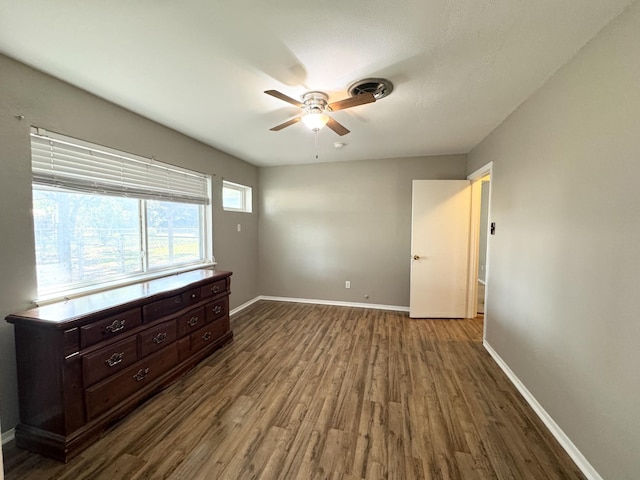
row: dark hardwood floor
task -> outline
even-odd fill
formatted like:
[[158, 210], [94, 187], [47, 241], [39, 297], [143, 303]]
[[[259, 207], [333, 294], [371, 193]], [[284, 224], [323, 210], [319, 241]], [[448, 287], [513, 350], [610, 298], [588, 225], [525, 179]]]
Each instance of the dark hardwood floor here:
[[584, 479], [582, 475], [482, 346], [482, 320], [411, 320], [406, 314], [365, 309], [260, 301], [231, 319], [236, 341], [202, 362], [189, 374], [117, 423], [96, 443], [65, 465], [9, 446], [4, 450], [6, 480], [157, 479], [467, 479]]

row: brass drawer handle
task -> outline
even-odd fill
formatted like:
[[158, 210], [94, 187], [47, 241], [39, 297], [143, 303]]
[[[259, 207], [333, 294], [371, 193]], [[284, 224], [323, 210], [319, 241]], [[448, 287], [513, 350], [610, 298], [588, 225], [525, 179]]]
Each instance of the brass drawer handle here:
[[193, 327], [197, 324], [199, 319], [198, 316], [194, 316], [190, 318], [187, 323], [189, 324], [189, 326]]
[[180, 296], [175, 298], [174, 299], [174, 303], [177, 304], [183, 303], [182, 302], [183, 298]]
[[211, 338], [212, 337], [211, 332], [207, 332], [202, 336], [203, 341], [209, 341]]
[[191, 299], [195, 299], [199, 296], [195, 293], [192, 293], [191, 295]]
[[163, 342], [167, 339], [167, 333], [163, 333], [158, 333], [152, 340], [153, 342], [157, 344], [161, 344]]
[[105, 360], [105, 365], [106, 363], [108, 367], [113, 367], [123, 361], [124, 353], [125, 352], [120, 352], [122, 353], [113, 353], [110, 358], [109, 358]]
[[222, 307], [218, 305], [213, 308], [213, 312], [214, 314], [218, 314], [222, 312]]
[[144, 368], [146, 369], [141, 369], [136, 373], [138, 374], [133, 375], [133, 378], [138, 382], [139, 382], [145, 379], [149, 372], [149, 368]]
[[221, 286], [216, 285], [211, 288], [211, 292], [215, 294], [216, 293], [217, 293], [221, 290], [220, 287]]
[[124, 329], [125, 327], [125, 320], [124, 320], [117, 319], [112, 322], [112, 324], [107, 326], [106, 330], [111, 333], [115, 333]]

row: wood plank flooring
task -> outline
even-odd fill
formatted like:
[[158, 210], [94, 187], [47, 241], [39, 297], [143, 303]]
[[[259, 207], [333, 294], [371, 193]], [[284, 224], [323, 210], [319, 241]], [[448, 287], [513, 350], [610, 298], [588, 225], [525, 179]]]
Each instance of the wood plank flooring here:
[[10, 446], [4, 451], [6, 480], [231, 479], [325, 479], [337, 480], [378, 479], [584, 479], [582, 475], [482, 346], [482, 320], [412, 320], [404, 313], [363, 309], [260, 301], [231, 319], [236, 341], [200, 363], [193, 372], [147, 402], [109, 430], [99, 441], [65, 465]]

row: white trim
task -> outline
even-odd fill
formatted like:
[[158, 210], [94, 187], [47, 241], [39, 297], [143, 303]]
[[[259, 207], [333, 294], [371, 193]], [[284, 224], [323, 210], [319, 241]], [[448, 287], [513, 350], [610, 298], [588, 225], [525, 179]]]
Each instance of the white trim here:
[[[469, 281], [468, 292], [472, 297], [474, 302], [477, 302], [477, 283], [474, 279], [478, 279], [478, 253], [477, 249], [479, 245], [479, 225], [476, 225], [470, 234], [475, 236], [470, 240], [470, 244], [475, 245], [474, 263], [469, 263]], [[488, 222], [491, 222], [492, 216], [492, 194], [494, 177], [493, 168], [493, 160], [486, 164], [467, 176], [467, 179], [471, 181], [472, 185], [477, 181], [489, 174], [488, 214]], [[483, 311], [484, 320], [483, 325], [483, 342], [486, 338], [487, 324], [490, 320], [488, 314], [489, 295], [490, 291], [489, 284], [489, 280], [490, 270], [489, 266], [490, 250], [489, 232], [487, 232], [487, 241], [485, 263], [485, 295]], [[480, 213], [480, 203], [475, 206], [477, 208], [478, 222]]]
[[15, 429], [11, 429], [1, 434], [1, 441], [2, 445], [4, 445], [11, 441], [15, 439]]
[[467, 179], [473, 181], [483, 177], [487, 175], [487, 174], [491, 175], [493, 172], [492, 173], [493, 167], [493, 161], [490, 161], [485, 165], [481, 167], [467, 176]]
[[507, 376], [520, 393], [556, 439], [582, 472], [586, 476], [588, 480], [604, 480], [600, 475], [553, 419], [544, 409], [532, 394], [509, 367], [506, 363], [485, 339], [483, 342], [485, 348]]
[[272, 296], [259, 296], [258, 299], [261, 300], [276, 301], [298, 303], [313, 304], [352, 307], [359, 308], [365, 308], [381, 310], [409, 312], [409, 306], [398, 306], [378, 304], [361, 303], [338, 301], [330, 300], [310, 299]]
[[485, 281], [481, 280], [483, 279], [478, 278], [478, 282], [483, 285], [486, 285]]
[[261, 298], [262, 297], [258, 296], [254, 298], [235, 308], [230, 311], [230, 316], [232, 316], [247, 308], [261, 299]]
[[218, 263], [208, 260], [206, 262], [174, 269], [152, 272], [134, 277], [126, 277], [103, 283], [72, 289], [65, 292], [60, 292], [36, 298], [32, 302], [38, 307], [91, 294], [98, 293], [152, 280], [178, 275], [200, 269], [215, 268]]
[[[252, 187], [228, 181], [223, 178], [222, 197], [222, 202], [223, 210], [226, 211], [246, 213], [252, 213], [253, 209], [252, 191]], [[240, 192], [242, 200], [241, 208], [232, 207], [225, 205], [224, 196], [224, 189], [233, 190]]]

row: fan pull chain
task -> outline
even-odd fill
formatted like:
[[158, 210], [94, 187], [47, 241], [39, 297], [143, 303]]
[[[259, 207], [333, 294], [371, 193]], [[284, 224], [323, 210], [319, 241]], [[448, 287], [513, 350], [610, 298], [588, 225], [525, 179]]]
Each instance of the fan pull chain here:
[[319, 129], [315, 129], [315, 143], [316, 157], [315, 155], [316, 161], [319, 157], [318, 152], [318, 137]]

